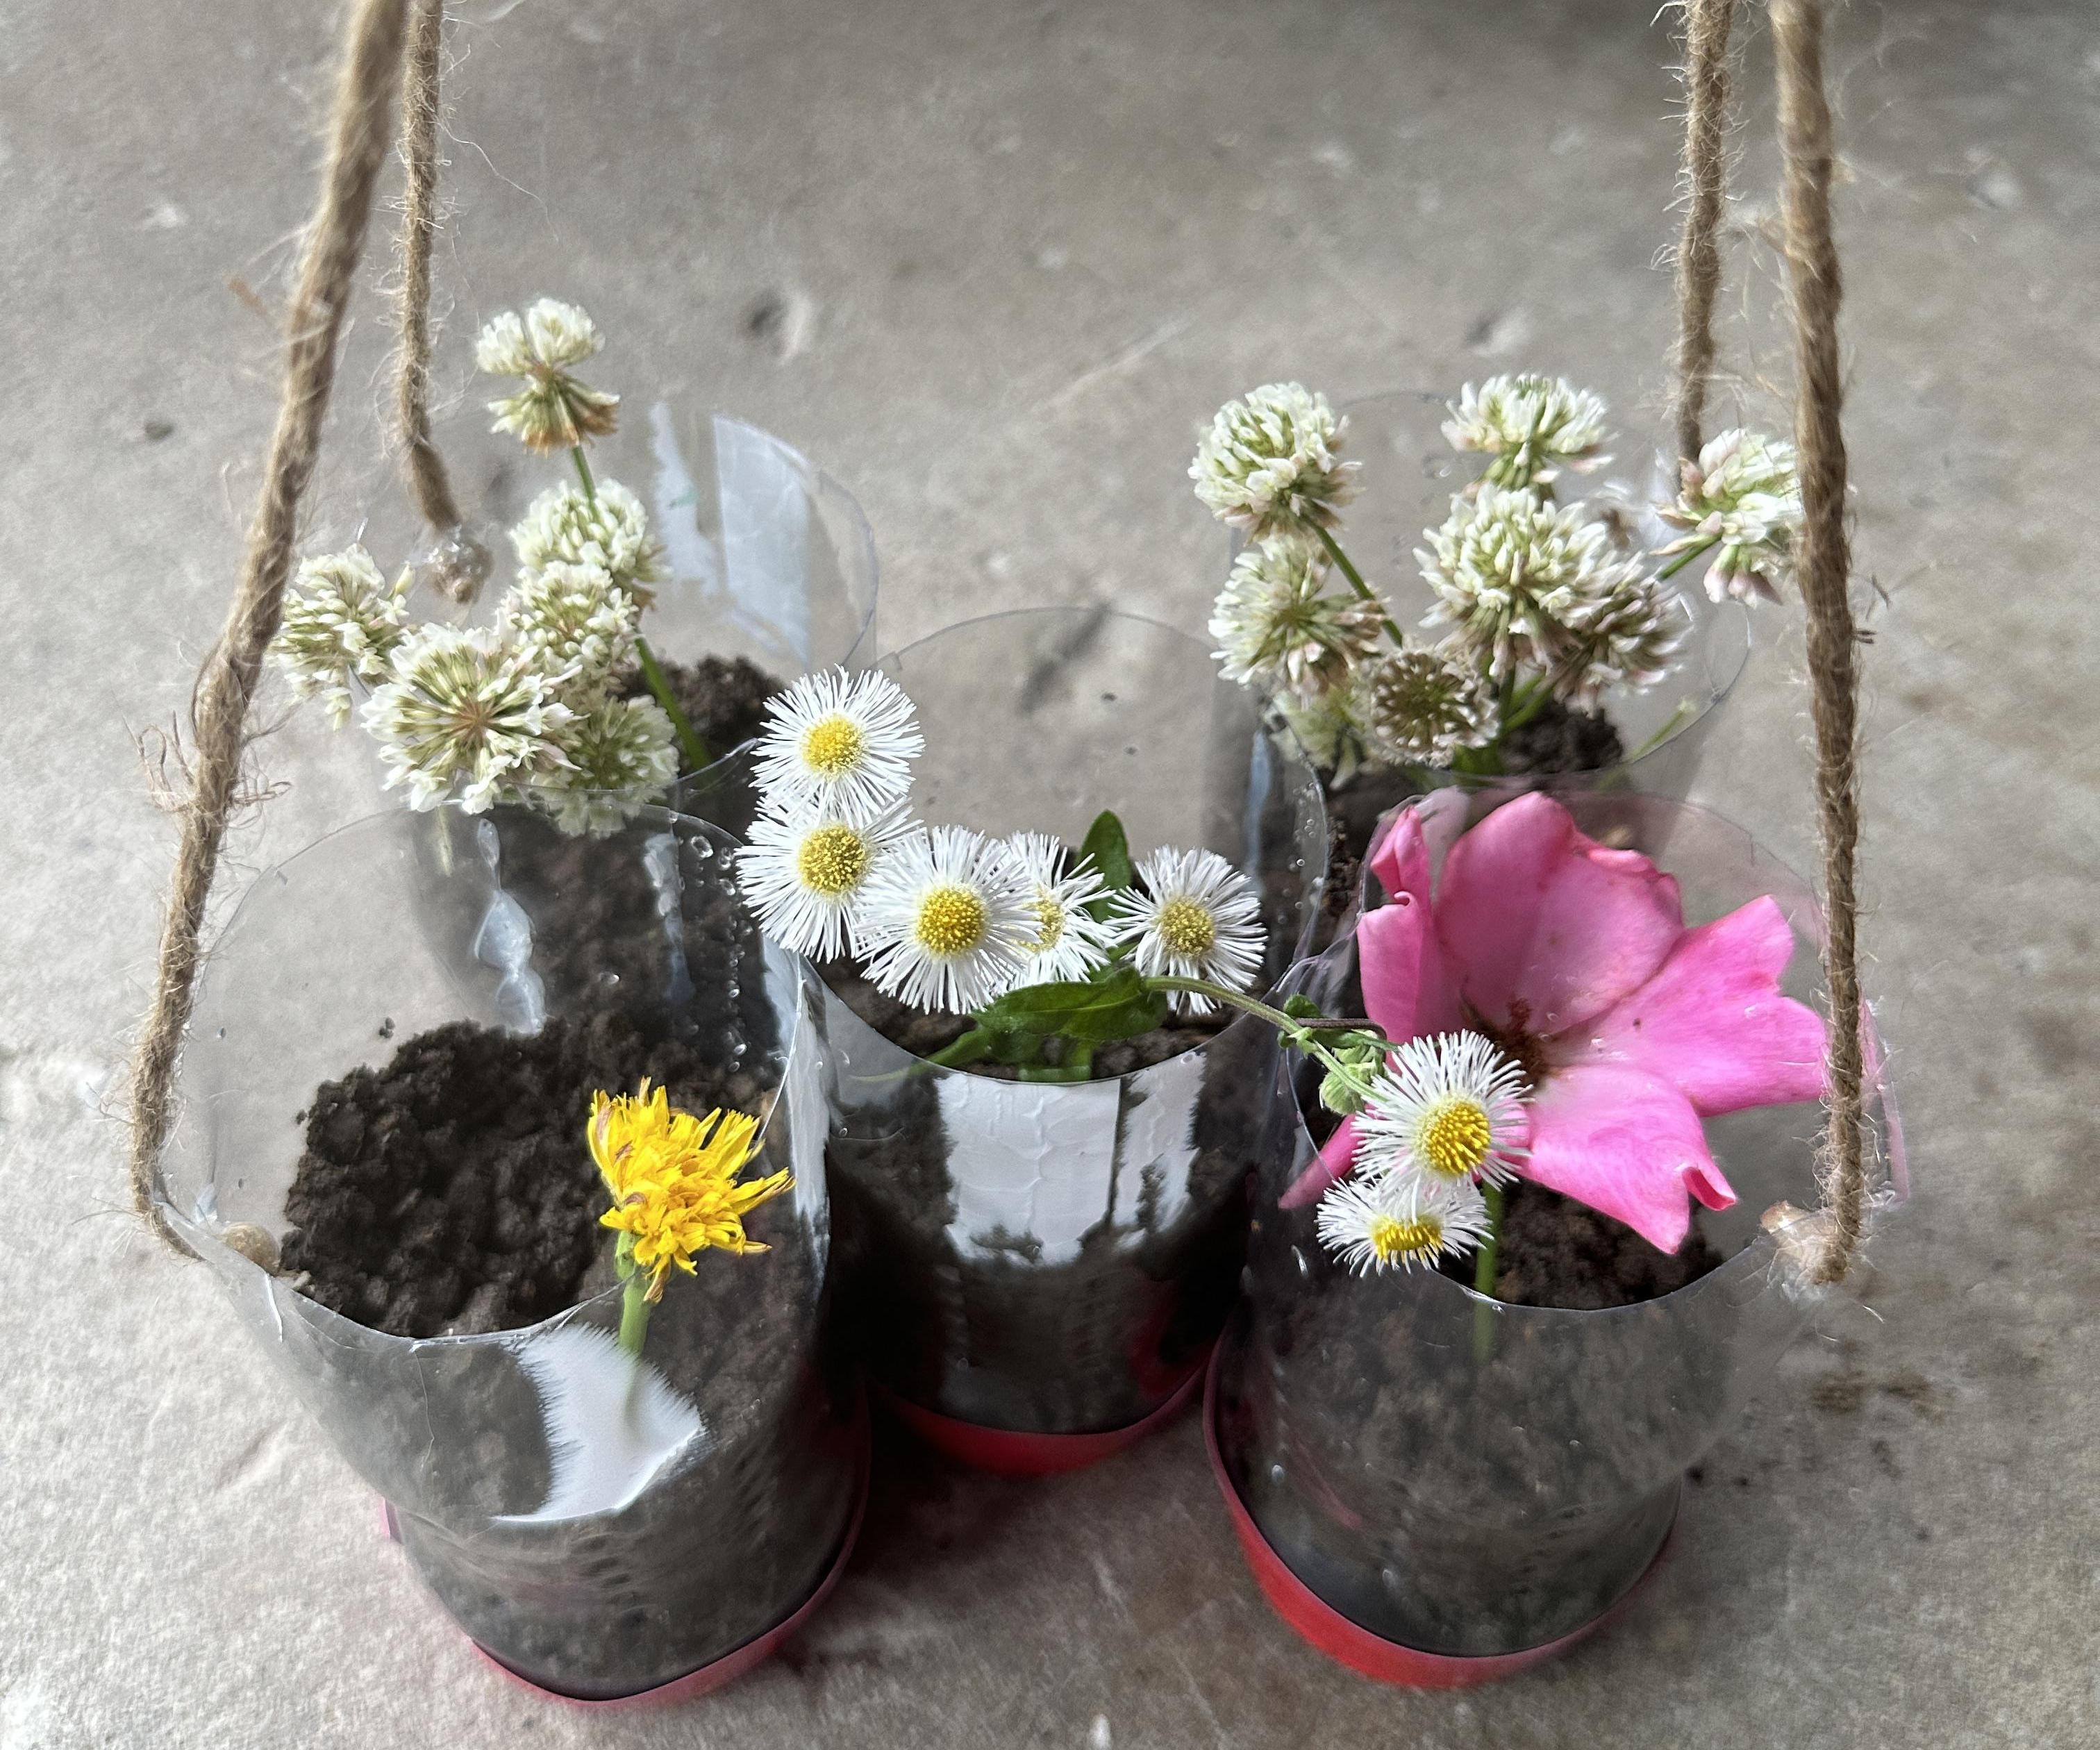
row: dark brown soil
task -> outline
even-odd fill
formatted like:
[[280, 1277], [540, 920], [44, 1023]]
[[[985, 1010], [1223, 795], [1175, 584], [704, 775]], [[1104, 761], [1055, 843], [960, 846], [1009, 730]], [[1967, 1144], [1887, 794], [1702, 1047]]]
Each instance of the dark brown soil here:
[[[712, 759], [719, 760], [759, 734], [764, 725], [768, 702], [784, 688], [784, 684], [743, 657], [730, 659], [709, 656], [691, 663], [665, 662], [661, 665], [674, 698]], [[650, 690], [638, 668], [629, 678], [624, 690], [627, 697], [641, 696]]]
[[554, 1016], [539, 1034], [521, 1038], [461, 1021], [407, 1040], [383, 1069], [361, 1067], [318, 1090], [307, 1115], [307, 1146], [287, 1199], [283, 1268], [306, 1273], [305, 1294], [348, 1318], [397, 1336], [428, 1337], [523, 1328], [578, 1303], [585, 1278], [611, 1236], [598, 1222], [607, 1203], [585, 1143], [585, 1127], [593, 1091], [631, 1091], [645, 1075], [684, 1109], [755, 1111], [765, 1091], [749, 1072], [721, 1067], [693, 1042], [620, 1014], [599, 1012], [573, 1019]]
[[[1494, 1297], [1511, 1305], [1590, 1311], [1637, 1304], [1672, 1293], [1719, 1267], [1726, 1260], [1695, 1226], [1677, 1254], [1664, 1254], [1627, 1226], [1560, 1193], [1520, 1179], [1507, 1188]], [[1470, 1254], [1442, 1259], [1439, 1267], [1447, 1277], [1472, 1285], [1476, 1258]]]

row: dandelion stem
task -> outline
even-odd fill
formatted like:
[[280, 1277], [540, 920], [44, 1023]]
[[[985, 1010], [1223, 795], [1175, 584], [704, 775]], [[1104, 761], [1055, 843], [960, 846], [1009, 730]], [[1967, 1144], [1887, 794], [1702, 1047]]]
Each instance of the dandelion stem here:
[[1370, 588], [1329, 529], [1316, 522], [1313, 526], [1324, 548], [1361, 599], [1379, 608], [1383, 625], [1396, 648], [1405, 648], [1405, 637], [1391, 616], [1381, 597]]
[[633, 1270], [626, 1278], [618, 1341], [621, 1347], [632, 1355], [640, 1358], [652, 1308], [647, 1297], [648, 1277], [641, 1270]]
[[1493, 1306], [1486, 1303], [1493, 1300], [1498, 1273], [1499, 1236], [1504, 1210], [1504, 1194], [1499, 1187], [1489, 1184], [1481, 1187], [1488, 1217], [1488, 1229], [1476, 1254], [1474, 1288], [1485, 1299], [1475, 1306], [1474, 1355], [1477, 1364], [1485, 1364], [1493, 1355], [1497, 1315]]

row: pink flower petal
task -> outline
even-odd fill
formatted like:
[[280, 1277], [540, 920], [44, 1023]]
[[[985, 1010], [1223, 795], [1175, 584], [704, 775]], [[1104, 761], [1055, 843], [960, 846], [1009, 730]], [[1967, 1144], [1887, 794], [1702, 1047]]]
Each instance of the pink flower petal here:
[[1431, 898], [1432, 863], [1445, 855], [1464, 829], [1469, 813], [1468, 798], [1457, 788], [1438, 791], [1392, 815], [1375, 841], [1366, 862], [1389, 897], [1404, 891], [1424, 901]]
[[1625, 1223], [1664, 1252], [1675, 1252], [1685, 1239], [1691, 1222], [1688, 1192], [1710, 1208], [1726, 1208], [1736, 1199], [1707, 1148], [1700, 1121], [1683, 1095], [1657, 1078], [1621, 1065], [1588, 1064], [1554, 1071], [1532, 1102], [1530, 1151], [1521, 1175]]
[[1824, 1094], [1826, 1030], [1815, 1012], [1780, 994], [1779, 985], [1795, 946], [1793, 933], [1776, 901], [1766, 896], [1683, 936], [1652, 979], [1589, 1025], [1555, 1042], [1549, 1055], [1562, 1063], [1620, 1063], [1639, 1069], [1674, 1085], [1703, 1117], [1758, 1106], [1817, 1100]]
[[1356, 929], [1356, 940], [1365, 1012], [1397, 1043], [1425, 1034], [1450, 1031], [1462, 1025], [1462, 1014], [1438, 946], [1428, 902], [1401, 890], [1386, 905], [1361, 916]]
[[1533, 791], [1499, 807], [1457, 841], [1446, 861], [1436, 901], [1436, 925], [1446, 958], [1467, 1002], [1497, 1027], [1515, 1023], [1533, 1036], [1549, 1036], [1586, 1022], [1639, 988], [1661, 966], [1683, 931], [1678, 884], [1638, 852], [1610, 850], [1583, 836], [1564, 807], [1545, 794]]
[[1296, 1209], [1313, 1205], [1335, 1181], [1346, 1175], [1352, 1164], [1356, 1147], [1356, 1126], [1353, 1118], [1345, 1118], [1305, 1171], [1278, 1199], [1281, 1208]]

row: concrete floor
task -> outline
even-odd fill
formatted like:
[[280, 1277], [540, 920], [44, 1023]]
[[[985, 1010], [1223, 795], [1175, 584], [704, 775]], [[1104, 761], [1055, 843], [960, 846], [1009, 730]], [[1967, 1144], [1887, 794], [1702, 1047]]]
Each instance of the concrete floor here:
[[[1238, 1561], [1191, 1423], [1088, 1474], [1021, 1486], [910, 1466], [883, 1485], [862, 1556], [792, 1655], [695, 1709], [591, 1717], [536, 1704], [479, 1666], [374, 1530], [368, 1495], [311, 1432], [201, 1272], [159, 1254], [121, 1213], [119, 1068], [146, 986], [172, 832], [152, 809], [130, 738], [177, 711], [223, 609], [274, 399], [274, 337], [248, 298], [274, 306], [307, 203], [336, 9], [317, 0], [79, 6], [4, 0], [0, 22], [0, 279], [15, 412], [0, 429], [7, 763], [0, 778], [0, 1306], [7, 1351], [0, 1428], [0, 1743], [6, 1750], [501, 1744], [1051, 1746], [2065, 1745], [2093, 1741], [2100, 1579], [2100, 1012], [2089, 972], [2100, 833], [2093, 480], [2100, 474], [2100, 15], [2087, 0], [1854, 5], [1838, 21], [1860, 565], [1882, 591], [1868, 670], [1866, 935], [1901, 1078], [1919, 1194], [1858, 1281], [1860, 1303], [1801, 1343], [1692, 1492], [1674, 1557], [1620, 1624], [1556, 1666], [1465, 1698], [1383, 1690], [1324, 1664], [1271, 1618]], [[1343, 398], [1538, 363], [1612, 391], [1646, 440], [1667, 337], [1672, 90], [1651, 2], [818, 1], [470, 0], [458, 30], [442, 387], [470, 427], [466, 340], [481, 316], [546, 289], [580, 299], [616, 339], [607, 372], [739, 412], [802, 444], [861, 496], [881, 543], [890, 642], [989, 606], [1106, 599], [1198, 627], [1221, 549], [1181, 477], [1196, 421], [1249, 383], [1295, 375]], [[1811, 855], [1797, 615], [1772, 613], [1701, 789], [1798, 865]], [[1759, 417], [1785, 364], [1773, 325], [1769, 77], [1762, 32], [1752, 52], [1728, 355]], [[385, 336], [368, 296], [346, 368], [315, 536], [338, 539], [386, 483], [374, 423]], [[225, 890], [370, 798], [288, 763], [295, 788], [240, 836]]]

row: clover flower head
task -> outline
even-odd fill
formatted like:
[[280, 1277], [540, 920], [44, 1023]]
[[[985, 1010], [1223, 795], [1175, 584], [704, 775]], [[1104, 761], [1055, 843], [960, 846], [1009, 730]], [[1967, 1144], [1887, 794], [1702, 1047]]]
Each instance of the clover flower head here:
[[[1110, 919], [1121, 944], [1131, 949], [1139, 969], [1146, 976], [1202, 979], [1236, 991], [1246, 991], [1260, 970], [1265, 944], [1259, 897], [1248, 878], [1215, 851], [1160, 849], [1143, 858], [1136, 869], [1138, 886], [1118, 893]], [[1215, 1010], [1213, 998], [1185, 992], [1176, 999], [1183, 1012], [1203, 1016]]]
[[613, 1201], [600, 1223], [621, 1234], [622, 1274], [631, 1267], [650, 1278], [646, 1299], [657, 1303], [673, 1267], [692, 1275], [695, 1255], [712, 1247], [740, 1255], [768, 1250], [748, 1236], [743, 1222], [751, 1210], [791, 1187], [792, 1177], [786, 1170], [749, 1181], [739, 1177], [756, 1152], [758, 1121], [743, 1113], [715, 1110], [701, 1116], [670, 1107], [665, 1089], [651, 1090], [645, 1078], [636, 1097], [595, 1093], [587, 1131], [589, 1147]]
[[1359, 689], [1353, 686], [1315, 697], [1280, 695], [1273, 701], [1277, 715], [1307, 760], [1335, 783], [1347, 781], [1369, 757], [1364, 725], [1359, 714]]
[[1348, 420], [1335, 415], [1324, 397], [1295, 383], [1265, 385], [1221, 408], [1202, 439], [1189, 472], [1199, 498], [1221, 520], [1258, 541], [1272, 535], [1294, 531], [1309, 535], [1339, 522], [1339, 509], [1353, 496], [1358, 464], [1341, 458]]
[[910, 763], [923, 752], [924, 741], [911, 702], [894, 681], [876, 669], [854, 674], [834, 668], [805, 675], [769, 703], [767, 725], [758, 741], [755, 771], [761, 796], [781, 808], [813, 804], [849, 822], [868, 821], [904, 797], [910, 787]]
[[1687, 531], [1660, 551], [1664, 555], [1696, 553], [1710, 547], [1718, 549], [1705, 578], [1709, 597], [1718, 602], [1728, 595], [1746, 602], [1778, 599], [1778, 584], [1790, 566], [1803, 513], [1796, 455], [1793, 445], [1735, 428], [1718, 434], [1703, 446], [1698, 458], [1680, 462], [1680, 491], [1675, 502], [1660, 509], [1664, 522]]
[[887, 994], [923, 1011], [972, 1013], [1014, 987], [1025, 973], [1040, 929], [1033, 882], [1005, 845], [964, 827], [944, 826], [911, 834], [880, 862], [868, 882], [854, 925], [867, 977]]
[[1049, 834], [1026, 831], [1008, 839], [1005, 845], [1025, 872], [1032, 890], [1031, 906], [1036, 923], [1027, 962], [1017, 985], [1083, 981], [1108, 962], [1114, 943], [1110, 926], [1094, 917], [1091, 908], [1104, 897], [1104, 879], [1088, 859], [1074, 860], [1059, 840]]
[[1299, 535], [1273, 535], [1241, 552], [1214, 606], [1208, 629], [1220, 646], [1215, 654], [1227, 680], [1308, 696], [1330, 690], [1344, 683], [1352, 668], [1376, 647], [1383, 633], [1383, 615], [1378, 606], [1343, 590], [1328, 590], [1328, 561], [1323, 550]]
[[542, 298], [523, 313], [504, 312], [488, 323], [476, 344], [477, 364], [484, 372], [523, 378], [523, 388], [489, 404], [496, 430], [511, 432], [536, 454], [574, 447], [590, 439], [608, 434], [615, 428], [619, 397], [593, 390], [571, 373], [569, 368], [593, 355], [603, 342], [589, 315], [577, 306]]
[[811, 802], [762, 805], [736, 856], [739, 878], [765, 933], [785, 949], [822, 961], [843, 954], [853, 937], [854, 921], [871, 877], [899, 843], [916, 829], [900, 800], [864, 822], [846, 820]]
[[389, 769], [385, 787], [407, 787], [412, 807], [421, 812], [435, 807], [457, 785], [462, 807], [469, 813], [484, 812], [512, 786], [540, 777], [567, 763], [551, 737], [570, 722], [574, 713], [550, 695], [545, 677], [533, 656], [496, 629], [430, 625], [411, 633], [395, 651], [386, 681], [377, 688], [361, 714]]
[[1366, 750], [1372, 757], [1387, 765], [1448, 768], [1458, 750], [1481, 747], [1492, 738], [1498, 725], [1494, 694], [1479, 668], [1444, 647], [1410, 646], [1377, 657], [1357, 671], [1352, 720], [1360, 725]]
[[572, 484], [552, 487], [536, 498], [510, 534], [519, 565], [528, 575], [557, 562], [598, 566], [646, 609], [653, 596], [647, 586], [662, 580], [661, 551], [651, 539], [647, 514], [637, 496], [615, 481], [600, 480], [593, 495]]
[[1447, 408], [1452, 417], [1441, 428], [1446, 438], [1458, 451], [1484, 452], [1490, 459], [1484, 479], [1489, 484], [1507, 487], [1536, 487], [1547, 492], [1563, 468], [1584, 472], [1602, 465], [1610, 459], [1599, 452], [1606, 438], [1607, 406], [1599, 396], [1561, 380], [1531, 372], [1492, 377], [1479, 386], [1466, 385], [1459, 400]]
[[1671, 646], [1667, 600], [1639, 558], [1616, 554], [1607, 527], [1582, 504], [1558, 506], [1534, 491], [1483, 484], [1476, 497], [1456, 496], [1446, 523], [1429, 533], [1432, 549], [1416, 551], [1417, 563], [1438, 597], [1424, 624], [1452, 628], [1449, 642], [1461, 658], [1484, 666], [1498, 682], [1527, 666], [1546, 673], [1558, 694], [1582, 696], [1621, 679], [1643, 684], [1658, 675]]
[[573, 835], [604, 836], [624, 826], [639, 808], [662, 798], [677, 774], [678, 754], [671, 721], [653, 699], [638, 697], [602, 700], [555, 731], [550, 738], [565, 761], [536, 779], [527, 791], [527, 798], [550, 813], [561, 830]]
[[390, 659], [405, 635], [406, 598], [412, 578], [407, 570], [390, 586], [361, 544], [338, 553], [303, 559], [285, 599], [281, 624], [271, 646], [298, 697], [320, 696], [333, 725], [340, 728], [351, 714], [353, 681], [377, 682], [386, 677]]
[[539, 666], [551, 691], [571, 706], [590, 710], [603, 698], [613, 680], [633, 665], [639, 631], [639, 608], [633, 597], [595, 564], [554, 560], [523, 575], [505, 597], [502, 622], [514, 643]]
[[1474, 1250], [1485, 1237], [1491, 1226], [1483, 1194], [1470, 1180], [1437, 1185], [1419, 1179], [1398, 1184], [1349, 1177], [1335, 1183], [1321, 1196], [1316, 1219], [1316, 1230], [1321, 1242], [1358, 1275], [1419, 1266], [1432, 1268], [1441, 1256]]

